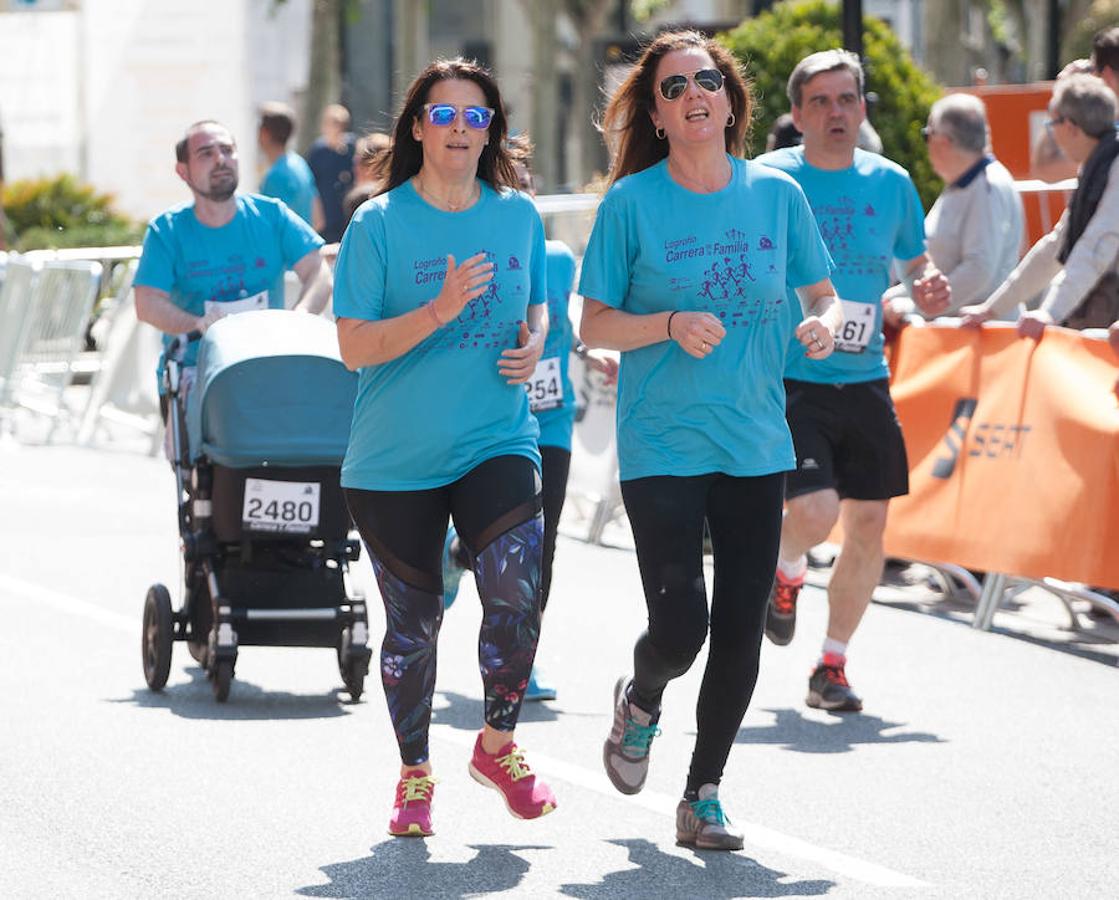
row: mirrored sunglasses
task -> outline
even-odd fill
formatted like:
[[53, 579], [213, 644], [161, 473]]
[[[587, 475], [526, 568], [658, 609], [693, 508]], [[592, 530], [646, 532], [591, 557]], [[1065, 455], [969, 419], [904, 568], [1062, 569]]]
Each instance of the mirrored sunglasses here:
[[485, 129], [490, 125], [495, 111], [491, 108], [479, 106], [469, 106], [459, 107], [453, 104], [433, 103], [424, 104], [424, 109], [428, 120], [432, 125], [440, 127], [447, 127], [453, 124], [461, 111], [464, 120], [467, 126], [479, 130]]
[[[686, 90], [689, 76], [681, 73], [668, 76], [661, 81], [659, 87], [661, 96], [667, 101], [673, 101], [679, 98]], [[698, 86], [711, 93], [716, 93], [723, 87], [724, 77], [720, 70], [713, 68], [697, 70], [691, 77]]]

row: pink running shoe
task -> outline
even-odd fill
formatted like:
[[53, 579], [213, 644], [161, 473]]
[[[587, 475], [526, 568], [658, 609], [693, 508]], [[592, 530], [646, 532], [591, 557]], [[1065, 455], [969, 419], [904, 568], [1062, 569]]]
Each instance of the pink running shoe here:
[[468, 769], [472, 777], [477, 781], [500, 792], [510, 813], [517, 818], [534, 819], [552, 812], [558, 805], [551, 788], [533, 774], [524, 756], [524, 751], [511, 741], [493, 755], [485, 753], [482, 748], [482, 737], [479, 733]]
[[431, 819], [431, 805], [434, 789], [435, 779], [419, 768], [408, 772], [398, 781], [395, 800], [388, 828], [389, 833], [394, 836], [409, 836], [424, 837], [434, 834]]

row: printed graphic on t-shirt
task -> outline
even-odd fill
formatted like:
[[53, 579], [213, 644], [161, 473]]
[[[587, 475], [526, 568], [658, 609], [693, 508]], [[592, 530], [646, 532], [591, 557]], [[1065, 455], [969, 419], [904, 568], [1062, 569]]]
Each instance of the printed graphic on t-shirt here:
[[812, 208], [821, 234], [837, 268], [837, 275], [876, 276], [883, 274], [889, 265], [889, 255], [861, 252], [854, 249], [861, 244], [865, 247], [868, 243], [864, 236], [878, 236], [879, 229], [874, 206], [869, 202], [860, 207], [853, 198], [841, 196], [832, 202], [817, 205]]
[[[493, 277], [482, 294], [470, 300], [453, 322], [438, 331], [416, 349], [423, 353], [451, 349], [486, 349], [511, 347], [510, 335], [516, 332], [517, 322], [503, 318], [504, 294], [510, 294], [517, 300], [523, 297], [525, 289], [523, 278], [501, 279], [502, 265], [496, 254], [483, 248], [484, 261], [494, 265]], [[447, 257], [444, 255], [413, 260], [414, 282], [418, 285], [432, 285], [431, 296], [417, 305], [422, 306], [437, 294], [446, 276]], [[521, 263], [514, 254], [507, 257], [506, 270], [524, 271]]]
[[783, 274], [775, 262], [777, 246], [766, 234], [752, 238], [738, 228], [730, 228], [714, 240], [703, 242], [694, 234], [667, 240], [664, 244], [664, 262], [670, 268], [700, 259], [704, 265], [701, 275], [669, 276], [669, 289], [675, 293], [686, 292], [698, 299], [689, 308], [710, 312], [717, 316], [727, 328], [768, 325], [776, 320], [785, 303]]

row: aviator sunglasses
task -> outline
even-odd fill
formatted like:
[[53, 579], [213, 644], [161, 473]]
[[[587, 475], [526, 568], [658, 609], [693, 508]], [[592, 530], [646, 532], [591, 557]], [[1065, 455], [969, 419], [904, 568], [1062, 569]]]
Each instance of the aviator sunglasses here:
[[[685, 74], [674, 74], [663, 79], [659, 85], [660, 94], [667, 101], [673, 101], [679, 98], [686, 90], [689, 76]], [[716, 68], [707, 68], [696, 71], [691, 77], [695, 83], [708, 92], [716, 93], [723, 87], [724, 77], [720, 70]]]
[[423, 106], [428, 120], [432, 125], [440, 127], [448, 127], [454, 123], [461, 109], [464, 121], [468, 127], [478, 130], [486, 129], [490, 124], [494, 115], [494, 109], [481, 106], [469, 106], [459, 107], [453, 104], [439, 103], [428, 103]]

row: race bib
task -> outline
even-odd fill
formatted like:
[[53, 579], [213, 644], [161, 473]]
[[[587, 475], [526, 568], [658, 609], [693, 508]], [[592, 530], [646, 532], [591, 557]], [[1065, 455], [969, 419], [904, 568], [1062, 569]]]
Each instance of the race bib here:
[[269, 308], [269, 296], [267, 290], [251, 296], [231, 301], [205, 301], [205, 313], [208, 314], [216, 308], [225, 315], [229, 315]]
[[560, 407], [563, 403], [563, 393], [560, 369], [560, 361], [558, 357], [549, 357], [539, 361], [530, 380], [524, 385], [528, 395], [532, 412], [539, 412]]
[[844, 324], [835, 337], [835, 347], [837, 351], [856, 354], [864, 352], [875, 334], [876, 317], [874, 304], [841, 300], [844, 317]]
[[319, 526], [321, 484], [314, 482], [285, 482], [253, 478], [246, 478], [241, 524], [246, 530], [306, 534]]

